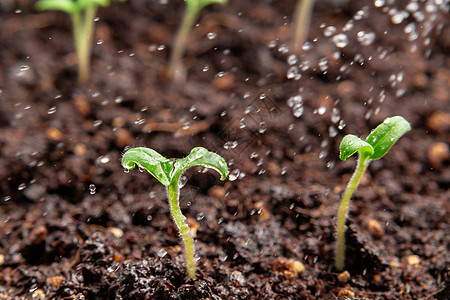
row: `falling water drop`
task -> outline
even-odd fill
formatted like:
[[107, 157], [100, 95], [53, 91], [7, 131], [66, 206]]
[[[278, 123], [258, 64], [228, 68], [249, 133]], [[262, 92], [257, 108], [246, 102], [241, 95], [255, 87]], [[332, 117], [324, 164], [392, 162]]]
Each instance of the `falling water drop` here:
[[94, 184], [90, 184], [89, 187], [89, 192], [92, 196], [93, 195], [96, 193], [96, 186]]
[[332, 40], [337, 47], [339, 48], [343, 48], [347, 46], [349, 41], [347, 35], [346, 35], [342, 33], [340, 34], [336, 34], [338, 35], [333, 36]]

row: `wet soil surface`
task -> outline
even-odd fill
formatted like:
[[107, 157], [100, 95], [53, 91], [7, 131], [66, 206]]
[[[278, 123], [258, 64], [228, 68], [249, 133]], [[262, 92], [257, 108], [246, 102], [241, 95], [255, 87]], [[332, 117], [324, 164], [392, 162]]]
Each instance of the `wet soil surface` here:
[[[99, 9], [93, 48], [91, 80], [85, 87], [76, 85], [76, 61], [68, 16], [58, 12], [36, 13], [31, 0], [0, 1], [0, 299], [325, 299], [353, 297], [359, 299], [448, 299], [450, 147], [449, 75], [450, 29], [445, 6], [432, 2], [380, 1], [316, 2], [308, 41], [302, 53], [293, 57], [288, 48], [295, 1], [232, 1], [227, 5], [206, 7], [189, 39], [184, 63], [184, 78], [175, 83], [164, 78], [170, 46], [184, 9], [181, 1], [132, 0]], [[187, 280], [182, 245], [169, 213], [164, 187], [147, 173], [134, 170], [126, 175], [119, 163], [124, 149], [135, 146], [149, 146], [167, 157], [184, 157], [194, 146], [203, 146], [225, 157], [232, 173], [226, 182], [219, 181], [217, 174], [191, 169], [186, 174], [189, 180], [181, 192], [181, 205], [196, 238], [197, 280]], [[346, 273], [337, 272], [333, 267], [335, 220], [339, 200], [356, 163], [354, 159], [338, 161], [338, 142], [348, 133], [365, 136], [386, 117], [400, 114], [412, 123], [412, 131], [403, 136], [384, 158], [373, 162], [353, 198], [348, 220]]]

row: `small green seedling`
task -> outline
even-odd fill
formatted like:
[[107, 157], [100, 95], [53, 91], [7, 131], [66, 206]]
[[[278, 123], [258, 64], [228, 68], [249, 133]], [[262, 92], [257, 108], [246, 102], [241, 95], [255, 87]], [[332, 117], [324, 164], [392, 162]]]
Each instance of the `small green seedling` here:
[[212, 4], [226, 4], [228, 0], [185, 0], [186, 4], [186, 8], [183, 20], [181, 24], [174, 40], [172, 52], [171, 52], [168, 70], [168, 77], [173, 80], [179, 77], [180, 73], [182, 57], [185, 51], [187, 38], [190, 31], [194, 24], [201, 9], [206, 6]]
[[294, 29], [292, 43], [292, 51], [295, 53], [299, 53], [301, 50], [303, 45], [307, 38], [308, 31], [315, 0], [298, 0], [296, 8], [294, 14]]
[[[93, 36], [94, 20], [95, 14], [98, 6], [105, 7], [110, 5], [110, 0], [39, 0], [36, 4], [36, 8], [41, 11], [44, 10], [58, 10], [66, 13], [70, 15], [72, 23], [75, 46], [78, 58], [78, 82], [82, 84], [88, 83], [89, 75], [90, 61], [91, 45]], [[115, 0], [118, 1], [123, 2], [126, 0]]]
[[402, 116], [395, 116], [390, 118], [386, 118], [383, 123], [376, 127], [369, 135], [365, 141], [354, 135], [348, 135], [343, 138], [340, 145], [340, 159], [345, 160], [357, 152], [359, 157], [356, 169], [347, 186], [342, 200], [338, 210], [337, 221], [337, 238], [335, 264], [336, 270], [343, 270], [345, 261], [345, 225], [350, 198], [357, 187], [361, 179], [371, 160], [379, 159], [384, 156], [396, 141], [407, 132], [411, 129], [410, 125]]
[[202, 147], [193, 148], [187, 157], [179, 159], [167, 159], [152, 149], [144, 147], [138, 147], [127, 150], [123, 156], [122, 161], [122, 165], [126, 171], [133, 169], [136, 165], [147, 170], [151, 174], [166, 187], [170, 208], [171, 214], [184, 242], [188, 277], [195, 280], [194, 243], [193, 238], [185, 217], [182, 213], [179, 203], [179, 192], [181, 188], [180, 178], [184, 171], [191, 167], [198, 166], [202, 166], [209, 169], [213, 169], [221, 174], [221, 180], [225, 180], [229, 173], [227, 165], [224, 158]]

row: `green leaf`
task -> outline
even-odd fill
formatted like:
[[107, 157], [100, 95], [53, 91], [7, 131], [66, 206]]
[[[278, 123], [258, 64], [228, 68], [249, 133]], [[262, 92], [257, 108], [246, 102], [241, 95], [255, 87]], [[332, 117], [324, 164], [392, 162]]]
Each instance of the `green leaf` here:
[[362, 140], [358, 137], [354, 135], [346, 135], [341, 142], [339, 147], [340, 151], [340, 158], [341, 160], [345, 160], [350, 157], [356, 152], [358, 151], [360, 156], [370, 156], [373, 154], [374, 150], [372, 146], [368, 143], [367, 142]]
[[384, 156], [396, 141], [407, 132], [412, 129], [410, 125], [403, 117], [399, 116], [395, 116], [390, 118], [386, 118], [383, 123], [376, 127], [370, 134], [367, 138], [366, 141], [373, 147], [374, 151], [370, 158], [373, 159], [379, 159]]
[[35, 6], [37, 10], [57, 10], [65, 12], [69, 14], [75, 13], [78, 9], [77, 5], [74, 1], [70, 0], [39, 0], [41, 1], [37, 2]]
[[197, 12], [201, 10], [204, 7], [211, 4], [225, 4], [229, 1], [227, 0], [186, 0], [186, 5], [188, 10], [192, 10]]
[[215, 153], [211, 152], [206, 149], [202, 147], [197, 147], [192, 149], [188, 156], [184, 158], [176, 160], [174, 167], [172, 171], [171, 177], [175, 177], [175, 174], [180, 174], [190, 167], [197, 166], [201, 166], [213, 169], [217, 171], [221, 176], [220, 180], [225, 180], [228, 175], [229, 171], [225, 160], [219, 155]]
[[127, 150], [123, 156], [122, 161], [122, 165], [125, 169], [130, 170], [134, 168], [137, 165], [145, 169], [164, 185], [168, 186], [170, 182], [170, 174], [173, 168], [173, 161], [164, 157], [157, 152], [149, 148], [143, 147], [138, 147]]

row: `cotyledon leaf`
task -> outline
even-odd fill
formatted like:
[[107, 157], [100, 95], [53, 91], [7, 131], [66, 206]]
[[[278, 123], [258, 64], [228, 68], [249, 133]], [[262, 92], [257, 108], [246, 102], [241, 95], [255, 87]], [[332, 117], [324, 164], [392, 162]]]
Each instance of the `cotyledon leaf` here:
[[136, 165], [146, 169], [150, 173], [159, 181], [164, 185], [168, 186], [170, 182], [170, 174], [173, 168], [173, 161], [166, 158], [157, 152], [152, 149], [144, 147], [136, 147], [126, 151], [122, 158], [122, 165], [125, 169], [132, 170]]
[[40, 0], [40, 1], [36, 3], [36, 8], [39, 10], [57, 10], [65, 12], [71, 14], [71, 13], [75, 13], [78, 9], [78, 8], [75, 2], [71, 0]]
[[220, 180], [225, 180], [228, 175], [229, 171], [225, 160], [221, 156], [202, 147], [197, 147], [192, 149], [188, 156], [184, 158], [176, 160], [174, 167], [172, 171], [171, 177], [175, 176], [175, 174], [180, 174], [190, 167], [197, 166], [201, 166], [213, 169], [217, 171], [221, 176]]
[[351, 156], [356, 152], [358, 151], [360, 155], [369, 156], [369, 157], [374, 153], [374, 149], [373, 148], [370, 144], [365, 141], [362, 140], [358, 137], [354, 135], [346, 135], [342, 140], [340, 144], [339, 151], [340, 149], [340, 158], [341, 160], [345, 160]]
[[403, 117], [399, 116], [394, 116], [386, 119], [370, 133], [366, 140], [373, 148], [374, 152], [370, 157], [370, 159], [379, 159], [384, 156], [396, 141], [407, 132], [411, 129], [410, 123], [406, 121]]

